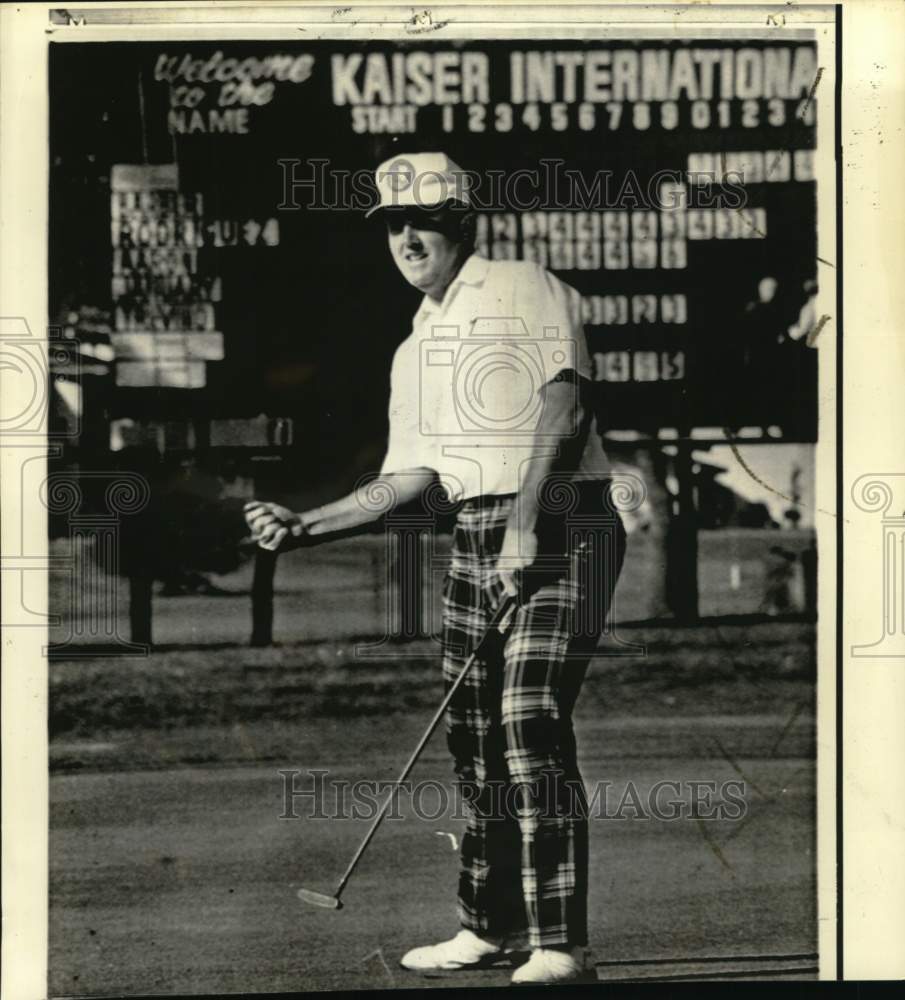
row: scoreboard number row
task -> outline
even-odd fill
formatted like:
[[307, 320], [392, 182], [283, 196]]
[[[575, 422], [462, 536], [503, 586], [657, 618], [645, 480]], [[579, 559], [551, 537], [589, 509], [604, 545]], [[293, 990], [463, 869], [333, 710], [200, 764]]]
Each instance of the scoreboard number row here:
[[[815, 101], [790, 101], [780, 98], [735, 101], [721, 100], [716, 102], [697, 100], [683, 106], [674, 101], [652, 102], [608, 102], [604, 104], [555, 102], [548, 105], [535, 102], [517, 106], [503, 101], [493, 105], [473, 103], [464, 107], [466, 128], [473, 133], [492, 132], [507, 133], [521, 126], [535, 132], [547, 127], [557, 133], [576, 127], [582, 131], [594, 131], [600, 126], [610, 131], [626, 127], [643, 132], [655, 126], [668, 131], [688, 126], [698, 130], [711, 129], [781, 127], [794, 120], [811, 127], [816, 119]], [[441, 110], [443, 131], [451, 133], [463, 124], [458, 106], [447, 104]]]
[[593, 356], [595, 381], [620, 382], [650, 382], [677, 381], [685, 378], [685, 353], [681, 351], [622, 351], [597, 352]]

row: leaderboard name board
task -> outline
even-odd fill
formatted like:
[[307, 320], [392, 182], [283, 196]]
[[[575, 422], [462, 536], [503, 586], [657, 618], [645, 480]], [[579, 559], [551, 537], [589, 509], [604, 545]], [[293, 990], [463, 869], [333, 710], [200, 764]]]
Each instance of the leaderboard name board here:
[[613, 429], [726, 425], [774, 427], [786, 437], [811, 438], [816, 430], [816, 353], [788, 335], [814, 291], [816, 244], [814, 160], [816, 103], [822, 96], [814, 43], [753, 41], [645, 42], [257, 42], [52, 46], [51, 73], [77, 73], [83, 85], [76, 98], [56, 87], [52, 117], [67, 118], [50, 138], [61, 154], [73, 156], [90, 145], [106, 194], [103, 208], [112, 236], [103, 283], [115, 318], [120, 394], [123, 408], [173, 407], [229, 418], [277, 407], [313, 429], [353, 434], [353, 422], [340, 414], [336, 395], [352, 386], [366, 416], [383, 414], [388, 389], [374, 373], [388, 368], [394, 346], [407, 334], [418, 299], [393, 271], [380, 225], [362, 217], [375, 197], [372, 169], [385, 158], [441, 148], [473, 175], [480, 252], [492, 259], [528, 259], [547, 267], [579, 291], [605, 421]]

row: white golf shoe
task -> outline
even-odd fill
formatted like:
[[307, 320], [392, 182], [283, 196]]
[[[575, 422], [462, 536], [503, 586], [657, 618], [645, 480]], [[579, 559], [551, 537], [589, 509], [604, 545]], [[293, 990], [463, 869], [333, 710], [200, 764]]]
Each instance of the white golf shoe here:
[[546, 948], [533, 949], [529, 960], [515, 971], [511, 979], [512, 985], [551, 985], [589, 980], [596, 980], [596, 974], [589, 964], [586, 950], [582, 947], [577, 947], [568, 951]]
[[498, 944], [482, 939], [469, 930], [463, 929], [452, 939], [438, 944], [414, 948], [406, 953], [400, 961], [401, 966], [407, 969], [417, 971], [470, 969], [484, 967], [491, 964], [504, 953], [502, 947]]

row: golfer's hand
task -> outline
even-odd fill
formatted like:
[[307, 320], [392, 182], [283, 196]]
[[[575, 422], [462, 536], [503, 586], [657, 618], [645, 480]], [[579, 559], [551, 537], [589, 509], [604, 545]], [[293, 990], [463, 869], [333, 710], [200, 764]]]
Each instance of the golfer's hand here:
[[510, 527], [506, 531], [498, 559], [496, 570], [502, 589], [503, 596], [519, 597], [519, 578], [527, 568], [531, 566], [537, 558], [538, 546], [537, 536], [534, 531], [520, 530]]
[[278, 504], [259, 501], [251, 501], [245, 505], [244, 514], [248, 526], [254, 539], [260, 548], [275, 552], [292, 547], [294, 541], [297, 545], [306, 531], [299, 515]]

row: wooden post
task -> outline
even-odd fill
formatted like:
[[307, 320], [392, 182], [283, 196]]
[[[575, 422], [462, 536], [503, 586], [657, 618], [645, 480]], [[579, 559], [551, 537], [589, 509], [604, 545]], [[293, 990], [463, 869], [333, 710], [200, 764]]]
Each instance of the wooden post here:
[[[146, 506], [150, 497], [149, 484], [143, 476], [131, 471], [81, 470], [54, 472], [47, 478], [47, 507], [50, 514], [63, 514], [67, 517], [71, 550], [73, 554], [70, 634], [62, 641], [51, 646], [55, 656], [74, 646], [92, 646], [105, 655], [146, 655], [150, 639], [150, 580], [145, 581], [146, 595], [139, 583], [135, 599], [129, 601], [133, 637], [131, 641], [120, 635], [117, 579], [124, 566], [121, 561], [123, 517], [138, 515]], [[103, 500], [99, 502], [98, 493], [103, 488]]]
[[644, 590], [644, 605], [638, 616], [644, 618], [663, 618], [670, 608], [669, 604], [666, 567], [669, 563], [669, 536], [672, 513], [671, 509], [672, 501], [666, 482], [668, 460], [658, 444], [639, 446], [631, 455], [631, 462], [640, 469], [646, 488], [651, 520], [649, 527], [645, 533], [650, 546], [654, 569]]
[[668, 586], [670, 607], [679, 622], [692, 623], [698, 620], [699, 610], [697, 513], [694, 499], [694, 481], [692, 451], [692, 442], [686, 437], [677, 443], [677, 454], [675, 460], [675, 470], [678, 483], [678, 511], [670, 523], [670, 543], [668, 547]]
[[273, 641], [273, 609], [274, 579], [277, 560], [277, 554], [259, 547], [256, 552], [252, 590], [252, 633], [250, 642], [253, 647], [263, 647], [271, 645]]
[[152, 590], [153, 580], [150, 576], [129, 576], [129, 605], [130, 637], [132, 643], [147, 645], [152, 645]]

